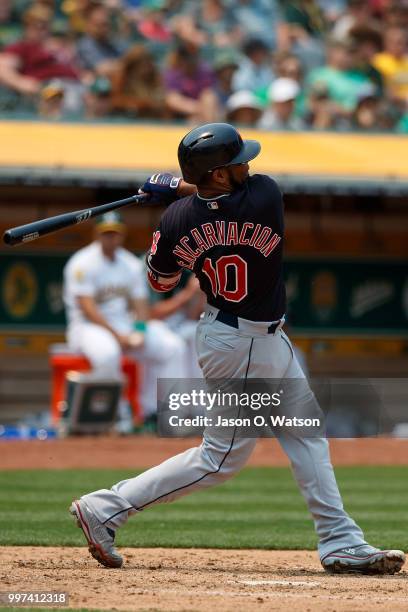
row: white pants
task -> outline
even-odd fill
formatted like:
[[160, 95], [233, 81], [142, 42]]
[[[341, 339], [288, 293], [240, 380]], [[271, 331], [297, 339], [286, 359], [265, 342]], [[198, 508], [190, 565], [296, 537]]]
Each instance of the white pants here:
[[187, 319], [182, 312], [178, 312], [166, 318], [165, 321], [169, 328], [185, 341], [186, 348], [185, 357], [185, 378], [194, 379], [202, 378], [202, 372], [198, 363], [196, 345], [196, 336], [198, 320]]
[[[114, 529], [124, 524], [130, 516], [158, 503], [169, 502], [189, 493], [218, 484], [230, 478], [245, 465], [256, 443], [256, 438], [237, 438], [232, 427], [231, 438], [221, 435], [214, 427], [205, 429], [202, 444], [171, 458], [136, 477], [119, 482], [109, 490], [105, 488], [82, 497], [103, 524]], [[249, 322], [248, 330], [235, 329], [216, 320], [217, 310], [208, 306], [205, 315], [198, 325], [197, 336], [197, 348], [199, 361], [206, 379], [254, 378], [271, 379], [294, 378], [305, 378], [287, 336], [280, 330], [272, 334], [267, 334], [267, 325]], [[319, 540], [319, 552], [321, 557], [347, 546], [356, 546], [365, 543], [362, 531], [344, 510], [329, 456], [328, 441], [324, 438], [304, 438], [295, 432], [282, 435], [279, 441], [290, 460], [295, 478], [313, 517]], [[299, 407], [315, 400], [306, 380], [299, 393], [293, 400]]]
[[[184, 340], [173, 332], [162, 322], [153, 320], [147, 323], [144, 343], [143, 347], [128, 352], [143, 365], [143, 375], [141, 395], [141, 403], [145, 417], [157, 412], [157, 378], [184, 378], [186, 374], [185, 370], [186, 356], [186, 345]], [[67, 328], [67, 340], [70, 348], [83, 353], [89, 360], [92, 365], [93, 373], [98, 377], [121, 377], [120, 361], [122, 352], [119, 344], [115, 338], [107, 329], [93, 323], [86, 322]]]

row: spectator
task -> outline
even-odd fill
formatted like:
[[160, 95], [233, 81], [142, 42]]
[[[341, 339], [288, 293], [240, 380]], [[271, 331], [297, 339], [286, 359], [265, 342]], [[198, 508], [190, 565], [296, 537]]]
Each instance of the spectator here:
[[255, 127], [262, 114], [262, 106], [259, 100], [251, 91], [241, 90], [231, 95], [226, 104], [227, 115], [226, 117], [228, 122], [237, 125], [241, 125], [249, 127]]
[[380, 98], [373, 94], [371, 95], [364, 96], [359, 100], [352, 116], [352, 128], [358, 130], [371, 131], [375, 131], [377, 125], [377, 121], [380, 102]]
[[278, 0], [230, 0], [229, 5], [233, 11], [234, 17], [241, 31], [249, 38], [256, 38], [262, 40], [269, 48], [276, 48], [276, 31], [277, 25], [280, 19], [280, 9]]
[[401, 118], [397, 124], [396, 129], [397, 132], [401, 133], [408, 134], [408, 112], [401, 117]]
[[216, 80], [215, 87], [215, 91], [218, 97], [219, 102], [222, 108], [224, 107], [228, 99], [233, 94], [233, 77], [240, 64], [240, 58], [237, 52], [230, 51], [221, 51], [216, 56], [213, 65]]
[[58, 22], [52, 25], [48, 42], [48, 47], [59, 61], [65, 64], [78, 65], [78, 58], [77, 54], [76, 41], [72, 33], [69, 29], [66, 23]]
[[87, 16], [87, 12], [95, 2], [95, 0], [62, 0], [61, 7], [62, 12], [69, 21], [70, 30], [77, 35], [80, 34], [84, 34], [86, 30]]
[[290, 78], [296, 80], [300, 85], [303, 79], [303, 71], [302, 64], [300, 60], [295, 54], [288, 52], [279, 52], [274, 55], [273, 60], [274, 68], [276, 77], [281, 77]]
[[282, 9], [282, 19], [279, 24], [278, 29], [278, 50], [283, 51], [291, 52], [298, 56], [307, 71], [322, 64], [324, 60], [324, 46], [323, 39], [326, 29], [326, 24], [324, 19], [324, 15], [319, 6], [317, 0], [303, 0], [300, 2], [297, 0], [286, 0], [281, 3]]
[[[154, 414], [157, 408], [156, 389], [157, 378], [184, 378], [185, 342], [159, 321], [147, 321], [149, 314], [146, 285], [142, 262], [122, 246], [124, 239], [126, 227], [119, 215], [114, 212], [103, 215], [96, 227], [96, 240], [73, 255], [68, 261], [64, 269], [64, 299], [68, 320], [67, 335], [68, 343], [73, 350], [82, 352], [90, 361], [95, 377], [120, 377], [120, 357], [123, 352], [133, 355], [143, 363], [142, 402], [145, 417]], [[138, 321], [138, 328], [146, 330], [132, 335], [134, 320]]]
[[88, 13], [95, 5], [102, 5], [109, 10], [111, 21], [111, 27], [115, 26], [115, 33], [117, 28], [118, 22], [125, 18], [125, 7], [121, 8], [121, 0], [116, 1], [104, 0], [57, 0], [57, 7], [58, 5], [66, 23], [68, 19], [70, 31], [77, 37], [86, 33], [87, 29]]
[[64, 86], [62, 82], [56, 79], [51, 81], [43, 87], [40, 93], [40, 98], [38, 108], [39, 116], [45, 119], [54, 120], [58, 120], [62, 118], [64, 114]]
[[[54, 17], [58, 17], [56, 16], [59, 15], [59, 4], [58, 0], [35, 0], [37, 5], [38, 4], [45, 6], [51, 10], [54, 15]], [[19, 0], [17, 0], [17, 5], [19, 2]]]
[[174, 28], [176, 33], [182, 40], [193, 43], [201, 47], [205, 47], [210, 51], [217, 48], [224, 48], [238, 45], [242, 37], [242, 33], [235, 20], [233, 11], [228, 10], [223, 0], [202, 0], [199, 2], [195, 2], [188, 5], [188, 10], [185, 14], [175, 18], [174, 23]]
[[274, 74], [271, 67], [271, 58], [270, 49], [266, 43], [258, 39], [249, 39], [243, 46], [244, 57], [239, 68], [235, 73], [233, 79], [233, 88], [235, 91], [242, 90], [256, 91], [263, 88], [268, 87], [274, 78]]
[[324, 83], [317, 82], [309, 91], [309, 95], [305, 102], [306, 106], [304, 117], [305, 122], [308, 127], [316, 130], [343, 129], [349, 128], [349, 123], [346, 118], [338, 116], [336, 104], [330, 98], [328, 86]]
[[179, 42], [174, 50], [170, 52], [167, 61], [167, 67], [164, 73], [164, 81], [166, 92], [166, 102], [174, 117], [186, 119], [194, 123], [215, 121], [219, 113], [218, 99], [214, 90], [215, 76], [208, 66], [202, 62], [197, 45], [191, 43]]
[[282, 3], [282, 8], [283, 32], [289, 34], [289, 39], [291, 36], [303, 38], [305, 33], [313, 37], [321, 37], [325, 31], [325, 27], [324, 14], [319, 5], [315, 0], [304, 0], [300, 2], [296, 0], [288, 0]]
[[192, 275], [190, 275], [184, 287], [176, 287], [173, 291], [171, 296], [164, 296], [156, 293], [157, 300], [151, 307], [150, 316], [155, 319], [163, 320], [169, 328], [185, 341], [186, 349], [185, 353], [186, 361], [184, 365], [186, 378], [202, 378], [202, 373], [197, 360], [197, 352], [195, 346], [195, 341], [197, 324], [205, 305], [205, 296], [200, 289], [198, 280]]
[[[260, 108], [226, 108], [226, 104], [241, 104], [243, 98], [232, 97], [235, 92], [252, 92], [264, 108], [271, 104], [261, 121], [266, 121], [273, 108], [269, 95], [272, 83], [282, 78], [295, 80], [300, 87], [291, 119], [302, 117], [311, 129], [349, 129], [358, 123], [355, 112], [372, 84], [376, 89], [373, 97], [388, 95], [392, 100], [379, 105], [382, 124], [393, 125], [397, 112], [393, 104], [398, 103], [401, 112], [408, 107], [408, 6], [404, 0], [202, 0], [56, 0], [0, 0], [0, 112], [38, 112], [43, 118], [74, 117], [105, 118], [123, 117], [184, 120], [188, 122], [221, 121], [231, 115], [233, 121], [251, 125]], [[362, 103], [362, 116], [366, 117], [372, 100]], [[54, 92], [56, 80], [63, 83], [63, 94]], [[95, 77], [105, 77], [111, 81], [112, 91], [107, 93], [108, 82]], [[181, 34], [171, 48], [174, 30]], [[332, 32], [331, 39], [325, 38], [328, 31]], [[243, 32], [248, 37], [242, 45]]]
[[124, 5], [125, 10], [129, 10], [136, 11], [140, 10], [142, 6], [144, 6], [146, 2], [146, 0], [122, 0], [122, 4]]
[[[374, 16], [375, 17], [381, 19], [383, 18], [385, 12], [388, 8], [392, 0], [368, 0], [371, 10]], [[398, 4], [401, 0], [397, 0]]]
[[167, 19], [167, 14], [165, 8], [165, 0], [148, 0], [150, 1], [143, 4], [143, 11], [137, 23], [137, 27], [139, 34], [141, 34], [146, 41], [150, 41], [157, 44], [158, 43], [165, 45], [171, 43], [172, 32]]
[[333, 40], [328, 44], [327, 59], [327, 65], [312, 71], [307, 79], [307, 93], [309, 93], [318, 83], [327, 87], [329, 98], [333, 104], [333, 109], [339, 115], [349, 117], [356, 105], [360, 94], [370, 85], [370, 79], [355, 68], [356, 59], [355, 54], [355, 47], [350, 40], [339, 41]]
[[372, 132], [383, 131], [389, 131], [394, 129], [399, 118], [397, 111], [391, 104], [374, 93], [361, 96], [352, 117], [352, 127], [357, 130]]
[[301, 130], [305, 127], [303, 121], [299, 118], [295, 116], [295, 100], [301, 89], [295, 80], [281, 77], [275, 80], [270, 87], [269, 92], [269, 98], [271, 105], [264, 113], [258, 124], [259, 129], [272, 130]]
[[85, 108], [85, 119], [102, 119], [107, 118], [111, 115], [113, 106], [112, 101], [112, 89], [111, 82], [106, 77], [98, 76], [89, 86], [87, 91], [84, 96]]
[[347, 0], [318, 0], [319, 6], [324, 16], [324, 19], [329, 28], [332, 25], [336, 23], [339, 18], [341, 18], [347, 7]]
[[351, 35], [351, 30], [355, 28], [360, 28], [362, 27], [377, 30], [378, 23], [372, 16], [372, 11], [369, 2], [366, 0], [348, 0], [348, 5], [347, 10], [342, 14], [336, 22], [331, 32], [331, 36], [335, 39], [348, 39]]
[[79, 39], [78, 46], [78, 54], [84, 69], [100, 76], [110, 77], [117, 68], [119, 59], [126, 49], [126, 44], [120, 41], [114, 40], [111, 35], [111, 29], [110, 12], [103, 4], [93, 4], [86, 10], [86, 34]]
[[393, 26], [398, 26], [407, 30], [408, 28], [408, 5], [405, 0], [397, 0], [395, 1], [387, 2], [382, 16], [382, 20], [386, 27]]
[[355, 57], [355, 64], [358, 71], [367, 77], [375, 87], [378, 93], [382, 94], [384, 90], [384, 82], [381, 74], [373, 65], [374, 56], [382, 50], [382, 37], [378, 30], [365, 26], [359, 27], [355, 27], [350, 30], [350, 36], [354, 45]]
[[[282, 77], [295, 80], [299, 85], [299, 87], [302, 87], [303, 75], [302, 65], [298, 57], [292, 53], [282, 51], [284, 52], [276, 52], [273, 56], [273, 70], [276, 78]], [[270, 81], [267, 85], [260, 89], [256, 90], [256, 94], [263, 106], [267, 106], [269, 102], [269, 97]], [[297, 99], [297, 105], [303, 105], [302, 94], [301, 92]]]
[[71, 62], [67, 63], [59, 57], [50, 43], [50, 27], [53, 13], [46, 6], [35, 4], [23, 14], [24, 31], [22, 39], [4, 48], [0, 56], [0, 83], [15, 92], [34, 101], [35, 95], [39, 93], [42, 86], [48, 81], [55, 78], [63, 79], [67, 92], [67, 105], [71, 111], [79, 107], [81, 90], [79, 79], [80, 75], [79, 71]]
[[388, 94], [394, 99], [405, 105], [408, 105], [408, 65], [407, 32], [403, 27], [397, 26], [390, 26], [385, 30], [384, 37], [384, 51], [379, 53], [374, 56], [373, 63], [374, 67], [381, 73], [385, 81]]
[[162, 78], [149, 51], [141, 45], [135, 45], [129, 49], [120, 61], [116, 72], [112, 75], [113, 91], [113, 106], [116, 112], [140, 118], [168, 118], [170, 114], [165, 101], [165, 93]]
[[8, 45], [14, 42], [21, 37], [22, 29], [21, 24], [14, 10], [12, 0], [2, 0], [0, 3], [0, 48]]

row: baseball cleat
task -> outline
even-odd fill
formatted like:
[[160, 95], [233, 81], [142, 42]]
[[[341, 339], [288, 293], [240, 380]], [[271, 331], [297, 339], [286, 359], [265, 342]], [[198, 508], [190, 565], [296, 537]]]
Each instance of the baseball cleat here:
[[71, 505], [69, 511], [75, 517], [77, 525], [83, 532], [88, 543], [88, 549], [92, 556], [101, 564], [106, 567], [113, 568], [120, 568], [123, 563], [123, 559], [114, 546], [114, 539], [115, 535], [114, 531], [104, 526], [96, 517], [83, 500], [75, 500]]
[[366, 544], [355, 547], [345, 548], [335, 552], [330, 553], [321, 560], [322, 565], [325, 570], [330, 573], [350, 573], [373, 574], [393, 574], [400, 571], [405, 561], [405, 554], [399, 550], [381, 550]]

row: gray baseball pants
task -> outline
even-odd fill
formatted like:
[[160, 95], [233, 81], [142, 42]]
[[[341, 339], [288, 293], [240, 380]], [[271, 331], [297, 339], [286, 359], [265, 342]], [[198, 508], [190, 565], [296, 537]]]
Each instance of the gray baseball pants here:
[[[194, 491], [213, 486], [229, 479], [245, 465], [256, 443], [256, 438], [235, 437], [231, 428], [231, 436], [218, 435], [215, 427], [204, 431], [202, 444], [173, 457], [135, 477], [115, 484], [110, 490], [104, 489], [86, 495], [82, 497], [101, 522], [114, 529], [124, 524], [130, 516], [155, 504], [169, 502]], [[205, 378], [263, 378], [267, 379], [304, 378], [288, 337], [279, 327], [274, 334], [267, 334], [269, 323], [253, 322], [239, 319], [239, 330], [216, 320], [218, 310], [208, 305], [197, 330], [197, 355]], [[321, 557], [345, 547], [354, 547], [365, 543], [362, 531], [344, 510], [330, 459], [327, 439], [319, 437], [299, 437], [294, 430], [277, 438], [290, 461], [295, 478], [312, 515], [319, 540], [319, 553]], [[316, 401], [306, 381], [301, 387], [304, 397], [296, 397], [295, 402], [300, 407], [303, 402]]]

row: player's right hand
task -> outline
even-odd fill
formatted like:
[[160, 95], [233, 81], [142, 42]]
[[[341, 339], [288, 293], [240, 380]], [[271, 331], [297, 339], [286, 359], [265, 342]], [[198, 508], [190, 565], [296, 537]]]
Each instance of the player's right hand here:
[[124, 351], [129, 350], [129, 349], [134, 348], [132, 344], [131, 338], [130, 336], [132, 335], [116, 334], [116, 338], [120, 345], [123, 352]]
[[150, 197], [149, 202], [169, 205], [179, 197], [177, 192], [181, 179], [169, 173], [157, 173], [150, 176], [139, 191], [139, 194], [148, 194]]

